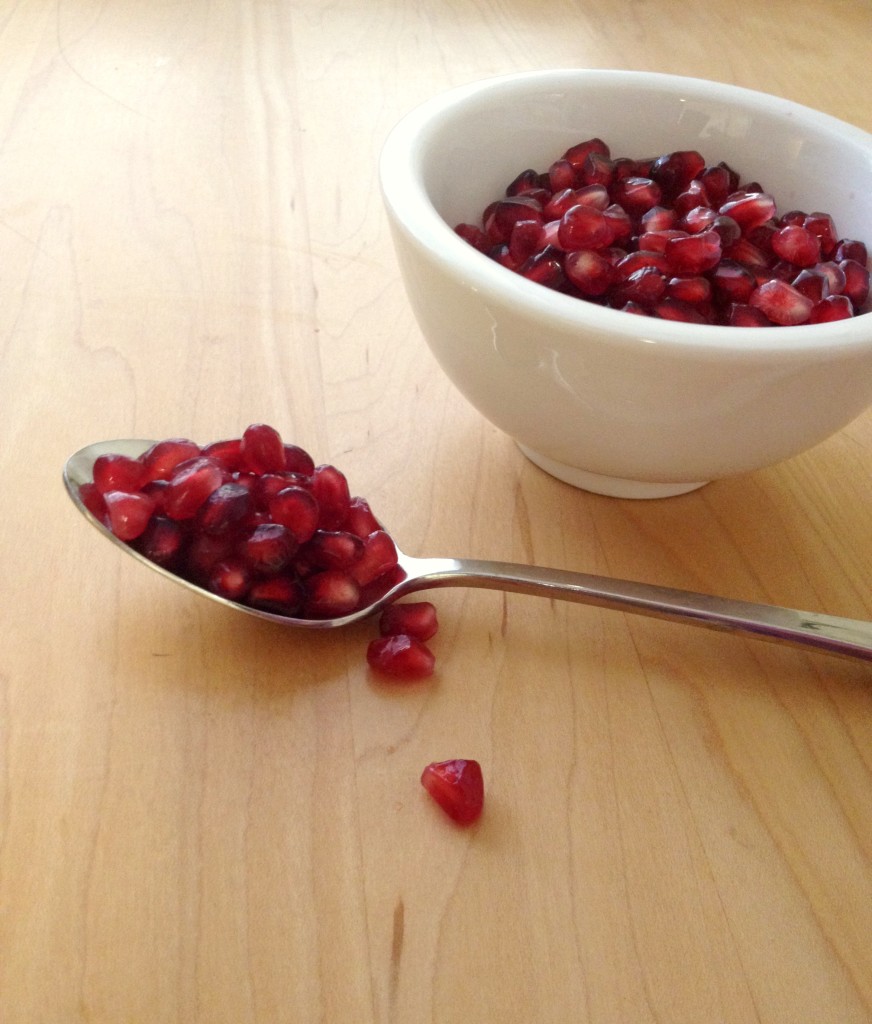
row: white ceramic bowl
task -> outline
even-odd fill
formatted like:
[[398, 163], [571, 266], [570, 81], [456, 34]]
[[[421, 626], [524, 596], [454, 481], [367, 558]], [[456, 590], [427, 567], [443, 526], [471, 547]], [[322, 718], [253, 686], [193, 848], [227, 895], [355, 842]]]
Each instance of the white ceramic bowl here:
[[457, 222], [477, 222], [485, 208], [523, 168], [546, 169], [568, 146], [593, 136], [604, 138], [615, 156], [650, 156], [681, 149], [698, 149], [710, 164], [725, 160], [747, 180], [757, 180], [775, 196], [780, 213], [793, 208], [831, 212], [840, 235], [872, 243], [872, 136], [855, 127], [782, 99], [718, 83], [643, 72], [556, 70], [510, 75], [454, 89], [411, 112], [389, 134], [379, 163], [383, 196], [408, 297], [425, 338], [443, 370], [476, 409], [515, 440], [531, 460], [563, 481], [600, 493], [628, 497], [660, 497], [686, 492], [716, 478], [747, 472], [792, 457], [841, 429], [872, 403], [872, 314], [818, 326], [743, 328], [692, 325], [636, 316], [553, 292], [494, 263], [453, 233]]

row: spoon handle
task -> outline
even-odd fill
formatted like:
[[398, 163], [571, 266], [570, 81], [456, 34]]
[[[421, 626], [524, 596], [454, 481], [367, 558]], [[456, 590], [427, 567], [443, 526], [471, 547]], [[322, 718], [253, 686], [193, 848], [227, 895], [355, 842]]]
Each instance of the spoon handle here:
[[409, 576], [405, 590], [418, 590], [450, 586], [458, 586], [502, 590], [569, 601], [681, 622], [702, 627], [864, 660], [872, 660], [872, 622], [729, 599], [659, 586], [581, 573], [516, 564], [468, 559], [406, 558], [403, 565]]

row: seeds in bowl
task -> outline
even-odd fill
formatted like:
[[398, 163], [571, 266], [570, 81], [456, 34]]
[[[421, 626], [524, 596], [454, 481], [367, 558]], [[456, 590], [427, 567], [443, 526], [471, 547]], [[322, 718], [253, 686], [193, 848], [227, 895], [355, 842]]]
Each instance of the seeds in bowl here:
[[725, 162], [711, 165], [696, 151], [675, 151], [652, 159], [612, 158], [609, 146], [596, 137], [571, 147], [544, 172], [524, 169], [507, 185], [504, 195], [486, 206], [479, 223], [456, 224], [455, 233], [492, 260], [532, 281], [574, 297], [638, 315], [691, 323], [743, 327], [812, 325], [862, 314], [870, 289], [867, 246], [859, 240], [841, 237], [829, 213], [792, 210], [779, 214], [775, 198], [757, 181], [742, 182], [738, 173]]

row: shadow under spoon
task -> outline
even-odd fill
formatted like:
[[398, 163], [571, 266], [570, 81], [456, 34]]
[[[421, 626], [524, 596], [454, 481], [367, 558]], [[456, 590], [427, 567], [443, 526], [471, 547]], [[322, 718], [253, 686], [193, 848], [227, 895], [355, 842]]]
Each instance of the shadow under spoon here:
[[242, 613], [297, 628], [323, 630], [344, 627], [372, 615], [401, 596], [425, 590], [456, 586], [499, 590], [573, 602], [652, 617], [858, 659], [872, 660], [872, 622], [724, 598], [671, 588], [577, 572], [510, 563], [463, 558], [419, 558], [400, 552], [398, 570], [370, 602], [348, 615], [329, 619], [294, 618], [249, 607], [223, 598], [155, 564], [117, 537], [86, 508], [79, 494], [80, 485], [92, 482], [94, 461], [102, 454], [114, 453], [137, 457], [154, 442], [128, 439], [99, 442], [83, 448], [68, 458], [63, 471], [64, 484], [73, 502], [92, 525], [127, 554], [180, 585]]

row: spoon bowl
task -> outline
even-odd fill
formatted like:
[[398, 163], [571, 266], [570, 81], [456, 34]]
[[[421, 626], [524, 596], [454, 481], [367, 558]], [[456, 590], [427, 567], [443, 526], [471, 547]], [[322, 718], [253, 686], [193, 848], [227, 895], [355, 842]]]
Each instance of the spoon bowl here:
[[478, 559], [428, 558], [409, 556], [398, 549], [398, 564], [364, 606], [344, 616], [324, 619], [290, 617], [246, 606], [213, 593], [150, 561], [118, 537], [88, 510], [79, 493], [82, 485], [93, 482], [93, 465], [99, 456], [112, 453], [137, 458], [155, 442], [149, 440], [127, 439], [93, 443], [71, 455], [64, 466], [63, 479], [70, 498], [91, 525], [130, 556], [178, 584], [234, 610], [286, 626], [312, 630], [336, 629], [372, 616], [400, 597], [420, 591], [455, 586], [497, 590], [551, 598], [655, 617], [829, 653], [872, 661], [872, 622], [717, 597], [689, 591], [571, 571]]

